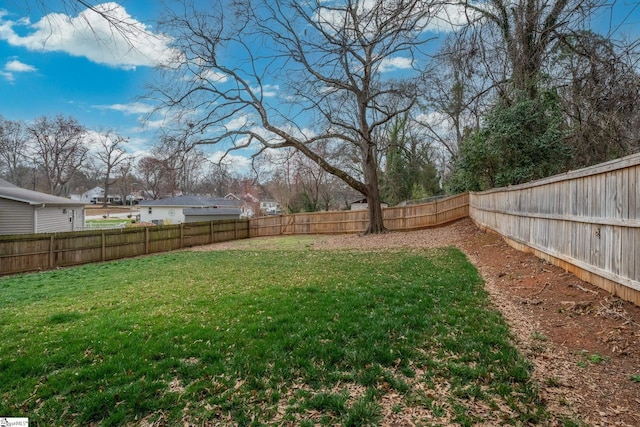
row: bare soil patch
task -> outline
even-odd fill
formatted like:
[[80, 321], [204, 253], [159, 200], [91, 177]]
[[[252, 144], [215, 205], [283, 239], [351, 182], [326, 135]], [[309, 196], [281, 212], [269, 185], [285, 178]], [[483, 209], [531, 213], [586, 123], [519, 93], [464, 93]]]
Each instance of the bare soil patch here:
[[[370, 250], [399, 248], [414, 249], [448, 246], [452, 245], [461, 249], [478, 269], [485, 281], [485, 286], [496, 308], [500, 310], [511, 327], [515, 343], [534, 365], [533, 376], [538, 385], [541, 397], [553, 415], [549, 425], [562, 425], [564, 419], [578, 420], [588, 426], [640, 426], [640, 307], [623, 301], [530, 254], [518, 251], [510, 247], [496, 234], [479, 230], [470, 220], [466, 219], [443, 227], [418, 231], [367, 236], [317, 236], [310, 247], [317, 249], [349, 249]], [[197, 250], [221, 250], [240, 247], [242, 242], [236, 241], [201, 247]], [[384, 425], [392, 425], [393, 421], [386, 419]]]

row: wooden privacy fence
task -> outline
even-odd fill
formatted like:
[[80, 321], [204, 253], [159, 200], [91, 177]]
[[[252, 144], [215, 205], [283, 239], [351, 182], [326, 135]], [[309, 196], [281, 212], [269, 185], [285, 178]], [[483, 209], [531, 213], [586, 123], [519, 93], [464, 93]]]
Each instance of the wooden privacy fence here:
[[640, 197], [638, 183], [640, 176], [640, 153], [613, 161], [526, 184], [470, 194], [470, 215], [477, 224], [497, 231], [512, 245], [521, 250], [527, 250], [622, 298], [640, 305]]
[[43, 270], [95, 262], [105, 261], [169, 251], [182, 248], [250, 237], [249, 236], [248, 220], [221, 220], [215, 221], [151, 227], [139, 227], [116, 230], [87, 231], [50, 234], [43, 234], [0, 236], [0, 274], [10, 274], [29, 271]]
[[[313, 234], [337, 234], [360, 233], [365, 231], [368, 224], [368, 210], [356, 210], [354, 211], [344, 211], [304, 213], [253, 218], [249, 221], [250, 237]], [[383, 218], [385, 226], [390, 230], [405, 231], [441, 225], [468, 216], [469, 202], [469, 195], [466, 193], [425, 204], [387, 208], [383, 208]]]

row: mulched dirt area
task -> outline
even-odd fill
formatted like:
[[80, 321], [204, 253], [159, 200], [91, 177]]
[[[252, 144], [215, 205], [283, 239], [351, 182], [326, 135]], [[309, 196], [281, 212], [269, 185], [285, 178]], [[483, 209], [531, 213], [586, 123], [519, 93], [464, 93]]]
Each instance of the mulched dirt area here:
[[[454, 245], [463, 251], [484, 277], [486, 290], [511, 327], [515, 343], [534, 365], [534, 378], [538, 384], [541, 397], [553, 415], [549, 425], [562, 425], [562, 419], [578, 420], [588, 426], [640, 426], [640, 307], [623, 301], [532, 255], [512, 249], [496, 234], [478, 229], [468, 218], [443, 227], [418, 231], [366, 236], [318, 236], [311, 247], [318, 249], [350, 248], [363, 250], [438, 247]], [[236, 247], [241, 242], [228, 242], [199, 248], [196, 250], [221, 250]]]

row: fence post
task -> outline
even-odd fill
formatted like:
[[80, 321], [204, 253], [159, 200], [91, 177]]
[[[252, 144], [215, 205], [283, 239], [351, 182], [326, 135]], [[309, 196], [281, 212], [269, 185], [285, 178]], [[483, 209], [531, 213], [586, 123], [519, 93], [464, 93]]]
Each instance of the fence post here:
[[49, 258], [49, 268], [54, 270], [55, 266], [55, 238], [53, 232], [50, 237]]
[[210, 244], [214, 243], [214, 230], [213, 221], [210, 221]]
[[106, 259], [106, 245], [105, 232], [103, 232], [105, 231], [101, 232], [101, 260], [104, 262]]
[[184, 223], [180, 223], [180, 247], [181, 249], [184, 248]]
[[407, 205], [406, 205], [402, 207], [402, 230], [405, 231], [406, 231], [406, 225], [407, 209]]
[[238, 220], [234, 220], [234, 240], [236, 240], [238, 239], [237, 234], [238, 236]]
[[144, 227], [145, 229], [145, 254], [149, 254], [149, 227]]

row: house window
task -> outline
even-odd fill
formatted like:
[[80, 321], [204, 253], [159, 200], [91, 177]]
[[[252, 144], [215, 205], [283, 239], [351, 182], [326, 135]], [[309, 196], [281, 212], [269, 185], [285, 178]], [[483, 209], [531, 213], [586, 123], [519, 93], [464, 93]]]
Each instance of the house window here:
[[148, 210], [148, 214], [152, 214], [152, 207], [149, 207]]

